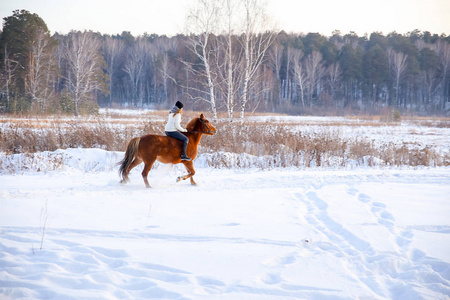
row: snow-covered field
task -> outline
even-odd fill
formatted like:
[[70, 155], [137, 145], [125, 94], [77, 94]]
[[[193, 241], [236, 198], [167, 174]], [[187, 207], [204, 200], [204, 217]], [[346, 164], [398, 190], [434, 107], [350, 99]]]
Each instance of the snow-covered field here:
[[[122, 152], [109, 152], [97, 149], [66, 149], [33, 157], [34, 168], [13, 174], [0, 174], [0, 299], [450, 299], [450, 168], [414, 168], [292, 169], [257, 170], [213, 169], [198, 165], [195, 176], [198, 186], [192, 186], [186, 181], [175, 183], [175, 178], [184, 172], [183, 168], [161, 165], [150, 172], [149, 179], [153, 189], [145, 189], [139, 170], [131, 171], [131, 184], [120, 185], [115, 163], [121, 159]], [[50, 156], [60, 167], [53, 170], [44, 167]], [[18, 155], [14, 161], [27, 160], [26, 155]]]

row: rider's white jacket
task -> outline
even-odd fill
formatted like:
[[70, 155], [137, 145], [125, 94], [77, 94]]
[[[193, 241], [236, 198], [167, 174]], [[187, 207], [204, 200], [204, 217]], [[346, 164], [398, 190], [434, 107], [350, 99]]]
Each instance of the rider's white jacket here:
[[187, 130], [180, 125], [181, 119], [181, 114], [179, 113], [174, 116], [173, 112], [172, 114], [171, 112], [169, 115], [168, 121], [165, 126], [165, 131], [168, 132], [179, 131], [183, 132], [187, 132]]

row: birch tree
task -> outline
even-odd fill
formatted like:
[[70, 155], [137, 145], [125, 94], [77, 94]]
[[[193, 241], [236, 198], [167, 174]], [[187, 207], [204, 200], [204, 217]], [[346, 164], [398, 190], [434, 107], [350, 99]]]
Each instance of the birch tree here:
[[[176, 43], [176, 39], [170, 39], [164, 36], [155, 40], [151, 43], [156, 48], [151, 50], [154, 52], [154, 57], [152, 54], [152, 59], [156, 61], [154, 65], [155, 76], [154, 76], [156, 84], [159, 87], [155, 89], [159, 103], [167, 103], [168, 99], [177, 95], [176, 86], [170, 84], [173, 82], [177, 83], [176, 82], [175, 78], [180, 76], [177, 73], [177, 69], [176, 62], [173, 58], [172, 54], [176, 54], [178, 50], [178, 44]], [[158, 88], [162, 86], [162, 95]]]
[[161, 68], [160, 66], [161, 72], [161, 79], [163, 87], [164, 98], [166, 99], [168, 96], [168, 84], [170, 76], [170, 69], [169, 58], [167, 53], [164, 53], [161, 58]]
[[295, 58], [295, 54], [292, 47], [287, 47], [286, 52], [286, 75], [284, 98], [288, 98], [288, 102], [291, 98], [291, 83], [290, 81], [291, 75], [290, 75], [292, 67], [291, 68], [291, 63], [293, 62]]
[[35, 38], [32, 44], [30, 56], [31, 57], [28, 78], [28, 92], [30, 95], [33, 102], [39, 105], [40, 110], [46, 110], [47, 103], [53, 92], [52, 84], [56, 81], [55, 75], [57, 67], [56, 56], [56, 44], [46, 31], [37, 29]]
[[438, 56], [439, 60], [439, 66], [441, 77], [439, 84], [442, 88], [442, 101], [441, 105], [440, 105], [442, 109], [445, 109], [446, 103], [448, 99], [446, 99], [445, 94], [446, 94], [445, 87], [445, 80], [448, 79], [448, 75], [450, 66], [450, 44], [447, 42], [442, 40], [438, 40], [436, 44], [436, 50], [435, 50]]
[[244, 14], [242, 18], [243, 22], [242, 29], [242, 36], [241, 41], [244, 53], [243, 74], [244, 72], [243, 84], [240, 108], [240, 118], [242, 123], [244, 119], [246, 107], [249, 100], [249, 91], [253, 80], [259, 68], [264, 61], [267, 51], [275, 39], [276, 35], [275, 31], [271, 31], [273, 26], [269, 23], [269, 19], [266, 13], [266, 7], [262, 2], [255, 0], [242, 0], [243, 6], [242, 13]]
[[407, 66], [407, 60], [408, 56], [406, 54], [399, 52], [394, 51], [393, 49], [389, 49], [388, 51], [388, 55], [392, 73], [394, 77], [395, 82], [396, 104], [398, 106], [400, 106], [399, 92], [400, 84], [406, 74]]
[[218, 2], [206, 0], [197, 0], [196, 4], [189, 11], [187, 19], [187, 31], [190, 32], [188, 47], [203, 66], [202, 70], [197, 70], [193, 63], [184, 61], [187, 70], [195, 76], [201, 78], [201, 85], [207, 88], [201, 89], [191, 87], [189, 95], [194, 101], [199, 100], [209, 103], [213, 117], [213, 119], [217, 119], [217, 109], [215, 95], [214, 75], [211, 67], [211, 63], [214, 58], [215, 51], [211, 46], [211, 37], [218, 24], [219, 10]]
[[226, 108], [229, 121], [233, 122], [233, 115], [237, 104], [237, 100], [239, 91], [240, 71], [239, 71], [242, 52], [236, 37], [236, 25], [237, 15], [236, 11], [239, 10], [239, 0], [225, 0], [220, 8], [221, 14], [219, 21], [220, 28], [217, 30], [223, 33], [215, 38], [215, 44], [214, 48], [216, 49], [215, 56], [216, 57], [214, 67], [217, 78], [216, 83], [216, 90], [219, 89], [219, 96], [223, 99], [223, 103]]
[[283, 84], [281, 80], [281, 71], [283, 52], [283, 47], [279, 44], [274, 44], [269, 50], [268, 54], [269, 60], [269, 62], [277, 79], [279, 88], [279, 96], [278, 94], [279, 99], [283, 98]]
[[126, 56], [126, 62], [124, 66], [124, 70], [127, 75], [127, 77], [129, 84], [128, 89], [128, 94], [129, 100], [134, 106], [138, 106], [142, 107], [143, 103], [143, 94], [142, 96], [144, 74], [145, 70], [146, 62], [147, 41], [143, 38], [139, 38], [132, 47], [128, 48]]
[[19, 62], [12, 59], [10, 53], [6, 44], [5, 44], [3, 48], [3, 66], [1, 74], [2, 90], [3, 94], [4, 94], [6, 99], [6, 103], [4, 109], [9, 111], [10, 107], [10, 90], [13, 83], [15, 79], [15, 71], [19, 66]]
[[304, 55], [302, 51], [300, 50], [292, 50], [294, 57], [293, 62], [294, 78], [300, 89], [300, 99], [303, 107], [305, 107], [304, 94], [306, 83], [306, 74], [303, 66], [302, 61]]
[[331, 92], [331, 96], [334, 100], [336, 95], [336, 90], [338, 87], [340, 80], [341, 74], [342, 74], [339, 62], [337, 62], [330, 64], [330, 65], [327, 69], [328, 78]]
[[235, 61], [235, 56], [239, 57], [241, 55], [233, 55], [233, 45], [234, 23], [235, 10], [236, 6], [236, 1], [227, 0], [224, 2], [225, 6], [224, 13], [225, 17], [226, 37], [225, 57], [226, 65], [226, 78], [225, 80], [227, 88], [226, 95], [226, 104], [228, 115], [230, 122], [232, 121], [233, 117], [234, 110], [236, 103], [235, 101], [237, 88], [235, 89], [237, 75], [235, 69], [238, 65], [238, 61]]
[[125, 48], [125, 44], [123, 40], [109, 36], [107, 36], [104, 42], [103, 50], [106, 64], [107, 66], [107, 72], [109, 76], [109, 107], [111, 107], [113, 99], [113, 91], [116, 81], [117, 81], [116, 76], [119, 72], [120, 60], [123, 54]]
[[305, 58], [305, 73], [307, 81], [307, 89], [308, 99], [310, 107], [311, 107], [313, 103], [313, 96], [315, 92], [318, 87], [319, 83], [323, 76], [325, 72], [325, 67], [324, 69], [322, 58], [322, 54], [318, 51], [315, 50]]
[[420, 62], [422, 82], [425, 87], [426, 91], [426, 98], [424, 99], [426, 105], [432, 104], [434, 94], [438, 86], [438, 80], [437, 71], [439, 63], [437, 54], [434, 51], [427, 47], [425, 47], [420, 51], [419, 62]]
[[105, 77], [103, 72], [104, 62], [102, 55], [100, 53], [100, 40], [91, 32], [85, 31], [83, 32], [71, 32], [68, 40], [65, 45], [65, 56], [68, 66], [68, 71], [66, 77], [68, 89], [74, 104], [74, 115], [79, 116], [79, 104], [85, 101], [93, 100], [95, 92], [103, 90]]

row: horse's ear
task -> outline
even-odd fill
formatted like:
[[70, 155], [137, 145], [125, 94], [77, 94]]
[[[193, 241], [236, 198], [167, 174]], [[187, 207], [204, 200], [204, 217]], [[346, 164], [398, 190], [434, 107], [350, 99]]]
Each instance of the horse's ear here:
[[203, 114], [202, 112], [200, 115], [200, 119], [205, 119], [204, 115]]

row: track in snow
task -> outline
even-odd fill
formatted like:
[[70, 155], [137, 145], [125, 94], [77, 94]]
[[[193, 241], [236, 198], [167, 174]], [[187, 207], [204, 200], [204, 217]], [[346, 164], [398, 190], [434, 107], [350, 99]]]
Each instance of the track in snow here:
[[[12, 298], [54, 298], [77, 299], [90, 298], [243, 299], [354, 298], [393, 299], [433, 299], [449, 297], [450, 291], [450, 246], [449, 195], [450, 175], [446, 169], [413, 170], [301, 171], [240, 172], [200, 169], [195, 176], [200, 186], [194, 187], [185, 182], [175, 184], [176, 171], [151, 173], [150, 180], [155, 189], [145, 189], [138, 171], [132, 174], [132, 183], [121, 187], [115, 172], [83, 173], [77, 172], [2, 176], [0, 224], [0, 295]], [[42, 210], [48, 205], [48, 222], [44, 238], [43, 250], [39, 250], [42, 233]]]

